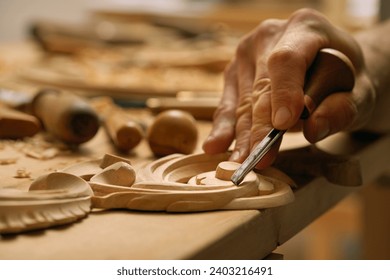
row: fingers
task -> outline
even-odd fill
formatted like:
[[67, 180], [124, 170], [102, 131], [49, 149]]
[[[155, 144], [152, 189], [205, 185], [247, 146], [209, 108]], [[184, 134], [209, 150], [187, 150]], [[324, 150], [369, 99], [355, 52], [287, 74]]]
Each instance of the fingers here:
[[306, 66], [293, 50], [285, 50], [279, 49], [273, 53], [268, 62], [269, 77], [271, 78], [272, 88], [271, 109], [272, 107], [272, 123], [275, 128], [283, 130], [289, 129], [291, 127], [297, 122], [304, 106], [303, 99], [303, 90], [304, 78], [306, 71]]
[[375, 96], [375, 91], [371, 82], [365, 73], [357, 76], [355, 87], [353, 92], [344, 92], [334, 93], [330, 95], [322, 101], [309, 118], [308, 120], [304, 121], [303, 128], [304, 135], [309, 142], [314, 143], [319, 141], [330, 135], [341, 131], [356, 130], [362, 128], [369, 119], [372, 113], [376, 101]]
[[[252, 149], [257, 146], [262, 139], [270, 132], [272, 128], [271, 121], [271, 82], [267, 77], [258, 81], [256, 87], [253, 94], [253, 114], [252, 118], [251, 141], [250, 141]], [[272, 147], [272, 148], [262, 159], [256, 166], [258, 169], [262, 169], [272, 164], [277, 154], [281, 140], [280, 141]]]
[[252, 98], [253, 84], [255, 73], [255, 68], [254, 63], [245, 51], [246, 47], [245, 46], [238, 49], [237, 55], [240, 59], [238, 66], [238, 88], [239, 92], [238, 105], [236, 111], [236, 125], [235, 129], [236, 133], [236, 143], [232, 154], [229, 160], [243, 162], [250, 152], [250, 142], [252, 122]]
[[304, 135], [309, 142], [314, 143], [319, 141], [330, 135], [348, 128], [352, 126], [358, 115], [358, 108], [352, 97], [352, 93], [344, 93], [335, 93], [327, 97], [317, 108], [309, 118], [309, 119], [304, 122]]
[[279, 40], [270, 54], [267, 65], [270, 78], [272, 82], [272, 121], [274, 128], [288, 130], [296, 124], [302, 112], [304, 106], [303, 91], [305, 80], [305, 76], [307, 71], [320, 49], [328, 47], [334, 48], [343, 52], [350, 57], [356, 67], [360, 67], [358, 58], [360, 53], [356, 42], [342, 31], [335, 28], [330, 24], [326, 18], [317, 12], [307, 9], [303, 9], [291, 15], [283, 35]]
[[236, 62], [232, 61], [225, 71], [225, 81], [223, 93], [220, 103], [214, 114], [213, 121], [213, 126], [209, 135], [203, 144], [203, 149], [205, 153], [214, 154], [227, 151], [233, 141], [235, 136], [236, 112], [236, 108], [238, 100], [238, 91], [236, 67]]
[[[321, 48], [326, 47], [329, 43], [324, 33], [313, 30], [313, 23], [305, 25], [305, 22], [312, 21], [314, 16], [311, 12], [300, 12], [290, 18], [288, 25], [283, 35], [274, 48], [269, 57], [267, 64], [270, 78], [272, 82], [272, 99], [271, 103], [272, 109], [272, 123], [275, 128], [285, 130], [290, 128], [296, 124], [302, 112], [304, 105], [303, 95], [304, 95], [303, 89], [307, 70], [314, 59], [317, 53]], [[298, 20], [300, 24], [293, 24]]]

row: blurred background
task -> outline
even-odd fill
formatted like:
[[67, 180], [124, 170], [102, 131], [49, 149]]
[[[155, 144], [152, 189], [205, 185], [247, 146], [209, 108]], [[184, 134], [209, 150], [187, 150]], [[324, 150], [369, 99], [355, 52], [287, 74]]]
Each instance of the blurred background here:
[[[142, 1], [138, 0], [69, 0], [65, 1], [57, 0], [15, 0], [11, 1], [0, 0], [0, 41], [13, 41], [25, 38], [30, 23], [38, 19], [54, 20], [64, 22], [78, 23], [82, 22], [99, 10], [122, 12], [139, 10], [144, 11], [152, 11], [162, 13], [180, 13], [214, 16], [216, 19], [224, 13], [224, 17], [232, 15], [229, 21], [247, 22], [246, 28], [252, 27], [249, 21], [257, 22], [266, 17], [275, 16], [281, 18], [285, 17], [289, 12], [302, 7], [313, 7], [325, 13], [334, 22], [351, 29], [365, 27], [383, 17], [386, 9], [380, 9], [381, 5], [385, 6], [388, 1], [372, 0], [278, 0], [246, 0], [242, 1], [228, 0], [202, 0], [198, 1], [190, 0], [171, 0], [167, 1], [157, 0]], [[232, 14], [227, 14], [225, 10], [229, 10]]]
[[[34, 61], [25, 74], [31, 80], [59, 86], [71, 85], [75, 88], [105, 92], [109, 91], [115, 98], [120, 99], [125, 95], [139, 98], [138, 92], [151, 92], [158, 95], [187, 89], [219, 91], [221, 87], [221, 72], [231, 57], [240, 36], [254, 27], [262, 20], [268, 18], [285, 18], [298, 8], [309, 7], [322, 11], [332, 22], [349, 31], [364, 29], [387, 17], [390, 1], [370, 0], [259, 0], [238, 1], [143, 0], [65, 0], [0, 0], [0, 46], [32, 40], [39, 45], [42, 52], [38, 57], [31, 58], [27, 49], [15, 47], [14, 60], [24, 56]], [[381, 243], [388, 231], [388, 219], [383, 219], [383, 214], [390, 211], [382, 207], [389, 198], [389, 174], [363, 191], [350, 196], [277, 250], [286, 259], [338, 259], [389, 258], [389, 245]], [[10, 57], [0, 57], [0, 74], [5, 74], [13, 68]], [[184, 76], [183, 67], [187, 69], [190, 77]], [[156, 72], [156, 65], [165, 71]], [[211, 85], [200, 89], [198, 85]], [[140, 73], [140, 68], [150, 72]], [[143, 84], [146, 76], [147, 85]]]

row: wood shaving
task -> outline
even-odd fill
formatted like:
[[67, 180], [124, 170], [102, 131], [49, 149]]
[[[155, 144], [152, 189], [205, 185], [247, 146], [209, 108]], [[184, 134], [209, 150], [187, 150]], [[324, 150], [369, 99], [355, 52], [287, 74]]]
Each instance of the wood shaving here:
[[3, 158], [1, 159], [0, 160], [0, 165], [6, 165], [15, 164], [17, 162], [17, 158]]
[[29, 149], [24, 150], [25, 155], [33, 158], [38, 159], [44, 160], [53, 158], [59, 154], [59, 150], [56, 148], [47, 148], [49, 149], [37, 150], [27, 150]]
[[24, 139], [23, 141], [9, 141], [8, 143], [14, 149], [28, 157], [41, 160], [45, 160], [54, 158], [60, 154], [65, 153], [69, 151], [69, 147], [65, 144], [54, 139], [47, 135], [43, 134], [38, 134], [33, 137]]
[[14, 178], [30, 178], [31, 173], [27, 171], [26, 170], [25, 168], [21, 168], [17, 170], [16, 171], [16, 176], [15, 174]]

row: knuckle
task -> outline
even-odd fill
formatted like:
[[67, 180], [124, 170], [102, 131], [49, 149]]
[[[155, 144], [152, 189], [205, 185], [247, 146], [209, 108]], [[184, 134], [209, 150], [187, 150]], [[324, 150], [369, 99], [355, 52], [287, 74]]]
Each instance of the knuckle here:
[[254, 35], [255, 40], [262, 40], [271, 36], [273, 36], [280, 31], [280, 28], [285, 24], [285, 20], [271, 19], [267, 19], [263, 21], [255, 28]]
[[261, 45], [265, 41], [275, 36], [275, 34], [279, 33], [283, 25], [287, 22], [286, 20], [272, 19], [266, 19], [259, 24], [253, 31], [249, 33], [241, 39], [237, 47], [236, 52], [236, 57], [241, 57], [248, 56], [249, 53], [255, 49], [257, 45]]
[[293, 13], [289, 19], [289, 24], [298, 24], [302, 26], [308, 30], [314, 31], [321, 34], [325, 34], [325, 29], [329, 24], [328, 25], [328, 20], [321, 14], [315, 10], [308, 8], [303, 8]]
[[322, 20], [323, 18], [323, 17], [320, 13], [313, 9], [309, 8], [303, 8], [301, 9], [300, 9], [295, 12], [290, 16], [289, 21], [302, 22], [311, 21], [316, 20], [314, 21]]
[[282, 65], [287, 61], [294, 59], [297, 57], [297, 52], [292, 49], [292, 47], [286, 45], [276, 49], [271, 52], [268, 58], [268, 62], [267, 63], [269, 67], [275, 65]]
[[214, 120], [221, 120], [222, 118], [226, 118], [226, 116], [234, 116], [235, 110], [236, 109], [234, 105], [235, 104], [227, 103], [220, 103], [219, 105], [214, 112], [213, 117]]
[[240, 96], [239, 105], [236, 110], [236, 118], [238, 119], [242, 119], [244, 115], [245, 116], [250, 116], [252, 111], [252, 96], [250, 95], [242, 95], [244, 96]]
[[257, 78], [254, 80], [253, 89], [253, 100], [257, 100], [259, 96], [266, 92], [270, 92], [271, 90], [271, 82], [269, 78]]

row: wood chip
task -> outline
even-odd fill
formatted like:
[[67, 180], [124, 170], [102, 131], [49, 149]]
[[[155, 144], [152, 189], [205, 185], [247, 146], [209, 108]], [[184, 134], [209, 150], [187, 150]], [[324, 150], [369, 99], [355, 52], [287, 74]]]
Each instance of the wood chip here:
[[14, 178], [30, 178], [31, 173], [27, 171], [25, 170], [27, 169], [21, 168], [16, 171], [16, 176], [15, 174]]
[[0, 165], [6, 165], [15, 164], [17, 162], [17, 158], [3, 158], [1, 159], [0, 160]]

